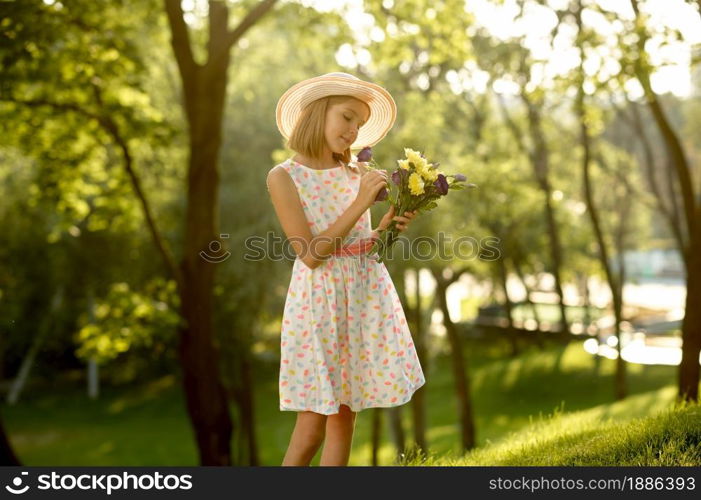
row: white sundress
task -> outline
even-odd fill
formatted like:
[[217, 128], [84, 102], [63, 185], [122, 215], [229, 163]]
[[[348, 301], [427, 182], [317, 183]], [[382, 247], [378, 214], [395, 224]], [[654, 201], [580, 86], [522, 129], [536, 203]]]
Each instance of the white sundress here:
[[[365, 255], [332, 256], [316, 268], [311, 270], [299, 257], [295, 259], [284, 308], [281, 330], [281, 355], [279, 385], [280, 410], [309, 411], [327, 415], [338, 413], [340, 405], [345, 404], [354, 412], [373, 407], [389, 407], [405, 404], [425, 381], [401, 303], [385, 265]], [[361, 174], [355, 164], [321, 170], [313, 169], [288, 158], [282, 165], [294, 182], [312, 234], [317, 235], [338, 219], [354, 200], [358, 191]], [[371, 236], [371, 214], [369, 208], [353, 227], [344, 243], [348, 243]]]

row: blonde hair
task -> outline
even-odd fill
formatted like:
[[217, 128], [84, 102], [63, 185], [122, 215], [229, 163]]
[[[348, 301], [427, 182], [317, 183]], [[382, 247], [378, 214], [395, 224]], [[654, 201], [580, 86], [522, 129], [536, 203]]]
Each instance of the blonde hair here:
[[[321, 158], [325, 143], [325, 134], [324, 134], [327, 111], [330, 105], [340, 103], [355, 98], [351, 96], [339, 95], [327, 96], [316, 100], [311, 103], [303, 110], [296, 123], [290, 135], [288, 142], [289, 148], [305, 156], [316, 159]], [[342, 154], [332, 153], [334, 160], [341, 161], [346, 165], [351, 161], [351, 152], [349, 147]]]

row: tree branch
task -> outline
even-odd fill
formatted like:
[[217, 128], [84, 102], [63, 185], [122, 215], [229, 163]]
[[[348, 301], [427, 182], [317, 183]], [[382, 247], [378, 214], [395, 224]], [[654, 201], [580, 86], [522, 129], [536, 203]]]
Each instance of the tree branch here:
[[229, 47], [236, 43], [246, 32], [250, 28], [264, 15], [273, 7], [277, 0], [263, 0], [253, 9], [245, 17], [233, 31], [229, 32], [227, 39], [227, 44]]
[[[111, 135], [121, 150], [124, 161], [124, 165], [133, 187], [135, 193], [139, 200], [151, 234], [155, 244], [164, 261], [166, 266], [179, 288], [182, 287], [183, 281], [180, 269], [176, 264], [174, 258], [160, 232], [153, 217], [150, 206], [141, 186], [141, 182], [133, 167], [132, 156], [128, 146], [127, 142], [121, 133], [118, 126], [109, 114], [105, 113], [101, 122], [103, 126]], [[99, 107], [104, 109], [101, 93], [97, 86], [93, 86], [94, 94]]]
[[207, 50], [208, 57], [206, 66], [212, 65], [222, 57], [228, 57], [229, 52], [231, 45], [228, 39], [228, 24], [229, 10], [225, 2], [221, 0], [209, 0], [209, 9], [208, 16], [209, 20]]
[[642, 191], [633, 185], [629, 179], [618, 170], [613, 169], [600, 151], [595, 151], [592, 156], [600, 166], [602, 171], [614, 177], [624, 185], [627, 191], [635, 195], [640, 202], [651, 210], [658, 210], [660, 209], [659, 205], [651, 200], [649, 194]]
[[524, 135], [508, 111], [503, 96], [500, 94], [495, 92], [502, 112], [502, 115], [520, 150], [529, 157], [533, 156], [532, 152], [526, 145], [523, 139]]
[[189, 116], [192, 112], [187, 105], [188, 100], [187, 97], [193, 95], [194, 91], [193, 85], [195, 80], [192, 76], [197, 71], [200, 66], [195, 62], [192, 51], [190, 39], [187, 26], [184, 20], [181, 4], [181, 0], [164, 0], [165, 4], [165, 8], [171, 30], [171, 43], [184, 87], [186, 110]]
[[[635, 64], [635, 74], [644, 91], [645, 98], [665, 142], [666, 147], [677, 174], [682, 195], [686, 227], [690, 237], [694, 234], [696, 224], [701, 223], [695, 220], [695, 213], [698, 207], [695, 199], [693, 182], [688, 162], [682, 145], [651, 85], [649, 72], [641, 59], [645, 51], [645, 44], [648, 38], [645, 27], [641, 25], [637, 27], [638, 42], [637, 40], [638, 52]], [[636, 24], [640, 22], [640, 13], [637, 0], [629, 0], [635, 14]]]
[[[665, 183], [669, 191], [669, 207], [664, 196], [658, 185], [656, 173], [657, 167], [653, 152], [653, 147], [643, 125], [643, 118], [640, 114], [637, 103], [624, 94], [632, 118], [623, 107], [619, 106], [612, 99], [608, 102], [617, 113], [637, 136], [643, 146], [643, 164], [649, 189], [653, 193], [656, 204], [653, 208], [659, 211], [667, 221], [681, 255], [685, 257], [687, 244], [684, 234], [685, 227], [681, 226], [677, 198], [674, 189], [674, 178], [671, 174], [673, 167], [668, 164], [665, 168], [667, 174], [667, 181], [659, 180]], [[599, 163], [604, 167], [602, 156], [598, 154]], [[644, 205], [651, 206], [648, 202], [643, 199]]]
[[[75, 112], [98, 122], [101, 127], [111, 135], [114, 141], [118, 146], [122, 154], [125, 168], [129, 177], [136, 195], [139, 200], [151, 234], [158, 251], [161, 255], [168, 271], [180, 288], [182, 284], [182, 278], [180, 270], [160, 233], [153, 218], [149, 204], [142, 189], [140, 180], [133, 168], [132, 156], [126, 141], [121, 134], [117, 125], [110, 116], [93, 113], [74, 103], [58, 103], [43, 99], [22, 100], [10, 97], [4, 100], [32, 107], [49, 107], [63, 111]], [[93, 87], [94, 93], [99, 106], [103, 106], [99, 89]]]

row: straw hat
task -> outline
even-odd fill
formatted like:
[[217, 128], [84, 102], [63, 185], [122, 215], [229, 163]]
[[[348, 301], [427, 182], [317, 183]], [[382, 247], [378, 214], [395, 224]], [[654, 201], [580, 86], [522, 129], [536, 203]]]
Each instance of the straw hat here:
[[302, 81], [296, 84], [286, 91], [278, 101], [276, 111], [276, 120], [279, 131], [287, 140], [292, 132], [296, 123], [304, 108], [312, 102], [323, 97], [337, 95], [345, 95], [354, 97], [366, 103], [370, 109], [370, 116], [367, 121], [360, 129], [355, 142], [351, 145], [351, 149], [357, 149], [367, 146], [372, 146], [379, 142], [391, 128], [396, 118], [396, 104], [387, 90], [375, 84], [361, 80], [354, 76], [346, 73], [337, 72], [327, 74]]

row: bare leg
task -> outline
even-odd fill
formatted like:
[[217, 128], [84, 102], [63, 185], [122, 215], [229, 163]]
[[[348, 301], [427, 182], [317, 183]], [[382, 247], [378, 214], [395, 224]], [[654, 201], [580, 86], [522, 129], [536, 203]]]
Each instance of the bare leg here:
[[349, 407], [345, 405], [341, 405], [339, 409], [339, 413], [328, 416], [326, 424], [326, 439], [322, 453], [320, 465], [325, 466], [347, 466], [350, 454], [355, 422], [356, 413], [352, 412]]
[[321, 445], [324, 439], [326, 419], [326, 415], [307, 411], [303, 412], [298, 412], [295, 427], [292, 434], [289, 445], [282, 464], [284, 466], [308, 466]]

